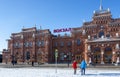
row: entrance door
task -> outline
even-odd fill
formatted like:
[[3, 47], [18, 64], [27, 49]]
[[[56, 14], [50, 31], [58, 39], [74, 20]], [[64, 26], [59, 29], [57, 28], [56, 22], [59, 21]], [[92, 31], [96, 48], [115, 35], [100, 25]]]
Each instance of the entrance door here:
[[96, 63], [100, 63], [101, 59], [100, 51], [96, 51], [94, 54], [93, 58], [93, 62]]
[[110, 48], [106, 48], [104, 52], [104, 62], [109, 64], [112, 63], [112, 49]]
[[75, 55], [75, 61], [76, 59], [78, 63], [81, 62], [82, 58], [82, 56], [80, 55]]
[[100, 63], [101, 59], [101, 54], [100, 49], [101, 48], [97, 47], [95, 49], [94, 47], [94, 52], [92, 57], [93, 63], [97, 64]]

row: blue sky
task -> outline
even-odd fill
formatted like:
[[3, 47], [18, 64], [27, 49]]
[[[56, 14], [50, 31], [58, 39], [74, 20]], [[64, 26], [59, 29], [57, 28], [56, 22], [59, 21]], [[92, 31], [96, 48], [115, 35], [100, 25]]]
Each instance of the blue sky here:
[[[34, 27], [36, 23], [36, 27], [39, 29], [41, 25], [42, 27], [42, 29], [50, 29], [52, 33], [54, 29], [63, 28], [67, 28], [80, 27], [82, 24], [83, 20], [88, 21], [89, 21], [92, 19], [93, 13], [94, 10], [98, 10], [100, 5], [100, 0], [0, 0], [0, 51], [2, 51], [2, 49], [7, 48], [7, 43], [6, 39], [9, 39], [12, 32], [13, 33], [20, 32], [24, 25], [24, 28]], [[103, 0], [102, 3], [104, 9], [110, 8], [111, 12], [113, 16], [113, 18], [116, 18], [120, 17], [120, 0]]]

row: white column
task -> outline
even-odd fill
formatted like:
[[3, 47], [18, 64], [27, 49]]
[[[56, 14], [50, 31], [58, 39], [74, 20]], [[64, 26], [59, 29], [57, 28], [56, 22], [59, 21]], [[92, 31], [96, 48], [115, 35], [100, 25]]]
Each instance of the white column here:
[[116, 49], [119, 49], [119, 44], [116, 44]]
[[92, 50], [91, 49], [89, 44], [88, 47], [88, 51]]
[[117, 57], [117, 60], [115, 65], [118, 66], [118, 64], [120, 61], [119, 62], [119, 57]]
[[89, 65], [91, 62], [91, 57], [89, 57]]
[[103, 57], [104, 51], [101, 51], [101, 64], [104, 64]]
[[116, 37], [119, 37], [119, 35], [120, 34], [116, 33]]
[[115, 61], [115, 52], [113, 50], [112, 55], [113, 53], [112, 60], [112, 65]]

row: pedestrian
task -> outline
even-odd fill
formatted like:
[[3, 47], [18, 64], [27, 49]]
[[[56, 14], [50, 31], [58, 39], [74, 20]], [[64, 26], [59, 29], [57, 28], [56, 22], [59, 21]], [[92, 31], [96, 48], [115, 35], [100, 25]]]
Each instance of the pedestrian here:
[[74, 70], [74, 74], [76, 74], [77, 68], [77, 63], [75, 59], [72, 64], [72, 66]]
[[34, 61], [32, 59], [32, 66], [34, 66]]
[[80, 65], [81, 71], [81, 75], [85, 75], [85, 73], [86, 65], [87, 65], [84, 59], [83, 59]]

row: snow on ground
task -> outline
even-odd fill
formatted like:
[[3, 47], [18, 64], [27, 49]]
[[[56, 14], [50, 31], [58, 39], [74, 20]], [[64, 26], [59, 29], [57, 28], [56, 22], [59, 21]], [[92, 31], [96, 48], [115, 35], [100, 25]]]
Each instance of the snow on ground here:
[[73, 73], [73, 69], [71, 68], [59, 68], [58, 67], [57, 72], [56, 74], [56, 69], [54, 68], [0, 68], [0, 77], [116, 77], [120, 77], [120, 69], [113, 69], [115, 68], [111, 69], [97, 69], [91, 68], [93, 69], [88, 68], [86, 71], [86, 75], [82, 76], [81, 76], [80, 71], [81, 70], [77, 69], [77, 73], [75, 76]]

